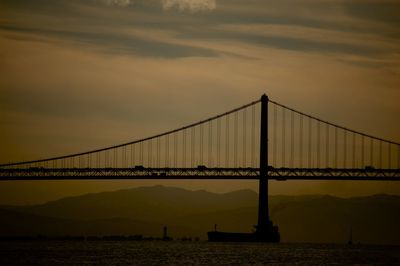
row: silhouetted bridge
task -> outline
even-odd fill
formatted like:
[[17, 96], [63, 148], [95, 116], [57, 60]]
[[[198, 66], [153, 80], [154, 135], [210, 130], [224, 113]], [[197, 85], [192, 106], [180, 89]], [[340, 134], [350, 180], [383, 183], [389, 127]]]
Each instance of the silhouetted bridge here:
[[265, 97], [230, 111], [193, 124], [150, 137], [110, 147], [79, 153], [43, 159], [4, 164], [0, 164], [0, 180], [56, 180], [81, 179], [257, 179], [261, 176], [266, 179], [287, 180], [382, 180], [396, 181], [400, 179], [400, 144], [340, 126], [282, 105]]

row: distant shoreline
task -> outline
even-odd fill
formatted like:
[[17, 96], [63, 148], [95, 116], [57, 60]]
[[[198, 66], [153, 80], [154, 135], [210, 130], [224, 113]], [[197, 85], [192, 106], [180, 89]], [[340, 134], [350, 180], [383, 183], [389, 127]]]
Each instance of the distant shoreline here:
[[191, 237], [186, 237], [178, 238], [174, 239], [169, 237], [165, 238], [157, 237], [145, 237], [141, 235], [131, 235], [127, 236], [119, 235], [97, 236], [52, 236], [38, 235], [36, 236], [0, 236], [0, 241], [174, 241], [172, 240], [179, 241], [201, 241], [198, 237], [193, 238]]

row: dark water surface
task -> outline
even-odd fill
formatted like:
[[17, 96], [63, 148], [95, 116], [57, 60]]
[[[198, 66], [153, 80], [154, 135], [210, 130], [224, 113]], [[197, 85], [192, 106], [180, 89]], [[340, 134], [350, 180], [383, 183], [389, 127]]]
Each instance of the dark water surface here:
[[400, 246], [344, 245], [322, 244], [261, 244], [253, 243], [247, 244], [227, 243], [143, 241], [134, 242], [76, 241], [34, 241], [30, 242], [14, 241], [1, 241], [0, 246], [0, 265], [109, 265], [263, 265], [267, 264], [278, 265], [347, 265], [351, 264], [364, 265], [400, 265]]

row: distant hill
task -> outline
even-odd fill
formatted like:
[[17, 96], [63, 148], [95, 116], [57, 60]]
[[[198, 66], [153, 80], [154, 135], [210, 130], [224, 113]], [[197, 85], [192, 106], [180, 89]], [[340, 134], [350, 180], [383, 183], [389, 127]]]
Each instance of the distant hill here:
[[[163, 225], [168, 225], [172, 237], [197, 236], [206, 239], [206, 231], [213, 230], [214, 224], [218, 224], [218, 230], [250, 232], [257, 219], [257, 208], [258, 194], [251, 190], [243, 190], [222, 194], [211, 193], [203, 190], [193, 191], [173, 187], [153, 186], [71, 197], [39, 205], [27, 206], [0, 206], [0, 235], [33, 235], [37, 234], [62, 235], [68, 234], [89, 235], [102, 235], [119, 234], [123, 235], [140, 234], [147, 236], [161, 236]], [[274, 223], [279, 225], [283, 241], [292, 242], [331, 242], [344, 243], [348, 241], [350, 225], [353, 227], [353, 242], [384, 244], [400, 244], [400, 196], [380, 195], [352, 198], [341, 198], [323, 195], [308, 195], [304, 196], [270, 196], [270, 212]]]
[[178, 216], [194, 214], [205, 212], [232, 209], [253, 206], [257, 205], [258, 194], [251, 190], [241, 190], [224, 194], [211, 193], [203, 190], [193, 191], [173, 187], [155, 186], [151, 187], [142, 187], [130, 189], [90, 194], [74, 197], [69, 197], [39, 205], [18, 207], [11, 207], [11, 209], [33, 214], [53, 217], [73, 219], [95, 219], [118, 218], [123, 217], [132, 219], [149, 220], [164, 220]]

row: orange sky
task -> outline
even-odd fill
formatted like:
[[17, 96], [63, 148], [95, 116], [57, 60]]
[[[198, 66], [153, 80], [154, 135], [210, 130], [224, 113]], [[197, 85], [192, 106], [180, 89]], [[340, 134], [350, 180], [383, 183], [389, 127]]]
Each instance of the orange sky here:
[[[256, 99], [265, 92], [272, 99], [327, 120], [364, 132], [394, 141], [400, 142], [400, 26], [398, 1], [318, 1], [208, 0], [102, 0], [80, 1], [21, 0], [17, 1], [1, 1], [0, 9], [0, 162], [27, 160], [83, 151], [129, 141], [184, 125], [225, 111]], [[150, 184], [156, 182], [134, 181], [104, 182], [9, 182], [0, 184], [0, 203], [33, 203], [70, 195]], [[400, 185], [389, 183], [368, 183], [274, 182], [271, 187], [272, 194], [328, 193], [345, 196], [378, 193], [400, 193]], [[243, 188], [257, 189], [257, 183], [240, 181], [222, 182], [169, 181], [162, 184], [215, 191], [227, 191]]]

